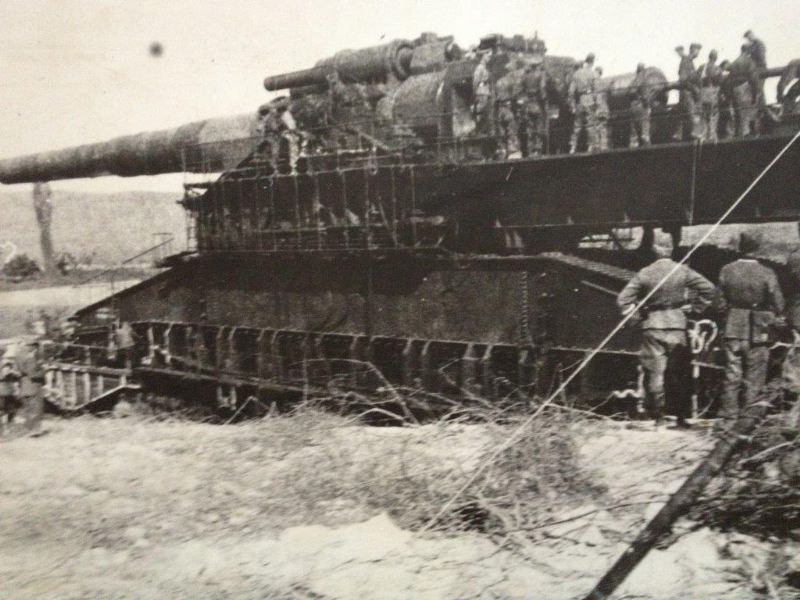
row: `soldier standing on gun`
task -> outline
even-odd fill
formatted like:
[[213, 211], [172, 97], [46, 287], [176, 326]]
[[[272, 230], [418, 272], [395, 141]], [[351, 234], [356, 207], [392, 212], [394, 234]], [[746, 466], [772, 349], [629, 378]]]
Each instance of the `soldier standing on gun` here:
[[524, 152], [526, 156], [531, 154], [536, 156], [547, 151], [547, 133], [548, 129], [546, 75], [543, 68], [542, 56], [536, 55], [527, 59], [526, 67], [523, 79], [523, 90], [525, 101], [522, 117], [522, 128], [525, 132], [525, 138], [527, 142]]
[[594, 98], [594, 111], [596, 122], [596, 143], [595, 150], [600, 151], [604, 151], [609, 149], [610, 130], [610, 112], [608, 102], [608, 83], [602, 79], [603, 72], [602, 67], [597, 67]]
[[720, 65], [719, 111], [718, 131], [720, 139], [725, 139], [733, 136], [734, 130], [733, 93], [732, 79], [730, 75], [730, 61], [724, 59]]
[[716, 50], [710, 50], [708, 62], [701, 66], [698, 72], [700, 83], [701, 123], [700, 134], [703, 141], [717, 142], [718, 138], [719, 98], [720, 93], [721, 69], [716, 63], [718, 55]]
[[784, 307], [784, 300], [774, 271], [758, 262], [754, 256], [761, 247], [756, 237], [745, 232], [741, 234], [739, 244], [741, 258], [725, 266], [720, 272], [719, 281], [721, 310], [726, 313], [724, 333], [724, 345], [726, 361], [724, 386], [720, 416], [725, 420], [731, 422], [737, 419], [742, 408], [751, 406], [757, 399], [766, 381], [770, 342], [770, 329], [779, 323], [778, 316], [782, 314]]
[[650, 145], [650, 125], [652, 92], [648, 83], [646, 69], [644, 63], [639, 63], [636, 70], [636, 74], [629, 88], [628, 93], [630, 100], [631, 123], [629, 147], [633, 148]]
[[637, 273], [619, 294], [617, 303], [624, 316], [634, 310], [639, 302], [661, 282], [665, 280], [648, 301], [643, 310], [642, 339], [640, 354], [640, 363], [645, 373], [645, 408], [657, 426], [660, 422], [666, 400], [668, 382], [670, 399], [676, 407], [679, 427], [687, 427], [686, 418], [690, 416], [691, 406], [690, 402], [691, 392], [687, 378], [690, 371], [691, 356], [687, 343], [687, 313], [692, 309], [700, 313], [714, 300], [715, 288], [706, 278], [685, 265], [678, 266], [670, 257], [670, 251], [663, 247], [654, 247], [658, 259]]
[[682, 116], [682, 140], [687, 141], [699, 139], [699, 111], [697, 105], [699, 96], [697, 72], [694, 63], [702, 46], [694, 42], [690, 47], [688, 56], [685, 52], [683, 46], [677, 46], [676, 51], [681, 58], [678, 72], [680, 85], [679, 100]]
[[568, 88], [568, 103], [574, 118], [573, 130], [570, 143], [570, 154], [577, 152], [578, 143], [581, 132], [585, 132], [587, 140], [587, 151], [592, 151], [596, 146], [596, 121], [594, 112], [596, 73], [594, 69], [595, 55], [590, 53], [582, 65], [573, 75]]

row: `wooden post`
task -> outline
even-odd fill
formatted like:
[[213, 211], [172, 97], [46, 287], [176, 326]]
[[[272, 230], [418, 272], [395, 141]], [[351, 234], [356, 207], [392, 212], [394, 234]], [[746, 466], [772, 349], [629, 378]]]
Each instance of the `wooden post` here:
[[730, 429], [721, 434], [719, 440], [709, 454], [692, 472], [677, 492], [673, 494], [665, 505], [645, 527], [584, 600], [606, 600], [617, 589], [663, 535], [668, 532], [675, 520], [687, 512], [713, 477], [719, 474], [739, 446], [754, 431], [765, 415], [767, 407], [762, 405], [750, 406]]

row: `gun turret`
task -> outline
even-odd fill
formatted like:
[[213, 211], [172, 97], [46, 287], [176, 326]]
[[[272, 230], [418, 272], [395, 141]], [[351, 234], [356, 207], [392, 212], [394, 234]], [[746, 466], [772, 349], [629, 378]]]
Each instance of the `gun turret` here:
[[0, 160], [0, 183], [11, 184], [112, 175], [123, 176], [154, 175], [163, 173], [220, 171], [234, 166], [252, 151], [254, 144], [252, 139], [256, 131], [257, 119], [255, 113], [197, 121], [171, 129], [119, 137], [108, 141]]

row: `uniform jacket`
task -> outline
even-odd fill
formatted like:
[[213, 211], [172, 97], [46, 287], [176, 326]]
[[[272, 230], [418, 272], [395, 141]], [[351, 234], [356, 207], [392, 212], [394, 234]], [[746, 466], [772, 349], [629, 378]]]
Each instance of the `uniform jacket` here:
[[523, 91], [528, 101], [528, 108], [529, 112], [537, 112], [535, 111], [545, 112], [547, 103], [546, 75], [543, 69], [526, 71], [523, 77], [522, 82]]
[[596, 73], [592, 67], [585, 65], [575, 71], [569, 84], [568, 93], [570, 104], [578, 103], [583, 96], [594, 92]]
[[653, 93], [652, 86], [649, 85], [646, 73], [637, 73], [632, 81], [628, 91], [629, 96], [632, 102], [636, 102], [641, 103], [642, 106], [649, 107], [652, 100]]
[[[642, 324], [642, 329], [686, 329], [686, 315], [681, 307], [691, 303], [698, 311], [710, 305], [714, 298], [715, 290], [713, 284], [700, 274], [685, 265], [681, 265], [654, 294], [648, 301], [645, 307], [645, 318]], [[625, 287], [617, 298], [618, 307], [625, 313], [647, 295], [677, 264], [670, 259], [664, 258], [658, 260], [638, 272]]]
[[743, 258], [726, 265], [720, 272], [719, 281], [721, 309], [727, 313], [724, 335], [726, 339], [745, 339], [755, 343], [764, 343], [768, 341], [770, 327], [774, 322], [776, 316], [784, 311], [784, 299], [775, 272], [754, 259]]
[[699, 81], [697, 76], [697, 72], [694, 64], [694, 60], [688, 55], [681, 57], [678, 72], [679, 80], [681, 84], [681, 89], [691, 92], [694, 97], [697, 98]]

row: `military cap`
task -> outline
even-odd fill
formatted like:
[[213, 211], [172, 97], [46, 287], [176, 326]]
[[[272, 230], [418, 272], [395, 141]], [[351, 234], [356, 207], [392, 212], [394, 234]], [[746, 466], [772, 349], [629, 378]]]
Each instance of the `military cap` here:
[[715, 59], [718, 57], [718, 53], [716, 49], [712, 49], [709, 54], [709, 57]]
[[267, 114], [271, 111], [270, 103], [266, 103], [261, 105], [258, 109], [258, 115], [263, 116]]
[[740, 235], [738, 248], [741, 255], [750, 255], [758, 251], [761, 247], [761, 239], [756, 233], [744, 231]]
[[743, 35], [743, 37], [747, 38], [747, 37], [755, 35], [752, 29], [748, 29]]
[[702, 48], [702, 45], [698, 43], [694, 43], [690, 44], [690, 51], [694, 49], [699, 50]]
[[682, 53], [686, 50], [685, 49], [683, 45], [679, 45], [675, 47], [675, 51], [679, 53]]
[[638, 63], [636, 69], [637, 73], [638, 72], [644, 71], [646, 67], [644, 63]]
[[595, 60], [595, 54], [593, 53], [589, 53], [586, 57], [586, 58], [585, 62], [589, 63], [593, 63]]

